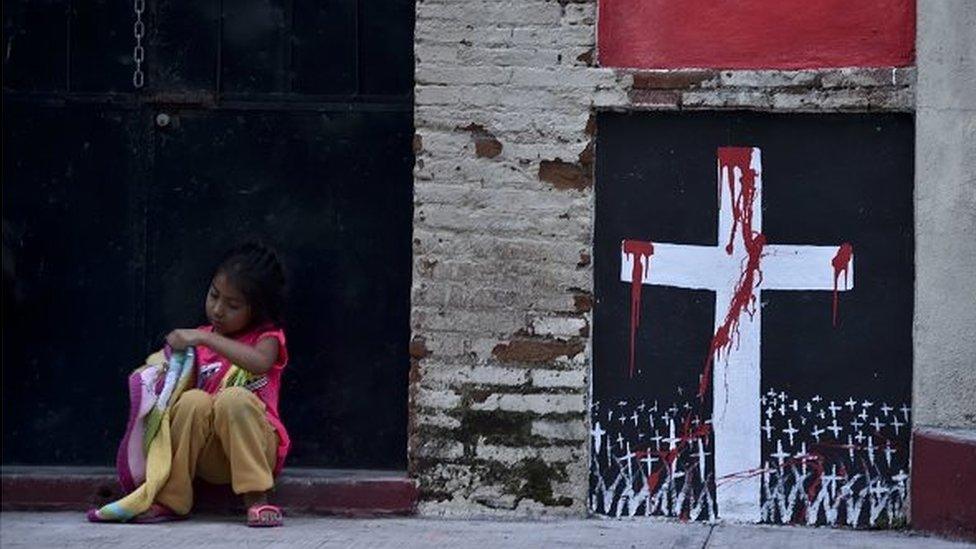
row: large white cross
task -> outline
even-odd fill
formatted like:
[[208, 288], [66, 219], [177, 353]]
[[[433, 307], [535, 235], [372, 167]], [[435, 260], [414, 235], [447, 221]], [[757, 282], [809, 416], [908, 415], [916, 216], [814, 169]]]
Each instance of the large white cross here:
[[[758, 304], [751, 315], [743, 312], [739, 320], [738, 333], [727, 352], [715, 358], [712, 378], [715, 479], [761, 469], [760, 400], [761, 290], [844, 290], [853, 288], [853, 255], [850, 259], [839, 288], [833, 262], [841, 249], [837, 246], [787, 245], [764, 245], [760, 262], [761, 275], [753, 292]], [[743, 268], [749, 258], [740, 234], [736, 239], [730, 255], [721, 241], [731, 235], [734, 225], [733, 204], [741, 190], [742, 171], [737, 168], [724, 169], [718, 161], [719, 207], [718, 224], [718, 247], [653, 242], [653, 256], [639, 258], [642, 263], [641, 284], [710, 290], [716, 293], [715, 330], [723, 324]], [[755, 522], [760, 520], [760, 475], [750, 475], [745, 478], [718, 483], [716, 497], [720, 517]], [[752, 229], [755, 234], [762, 231], [762, 204], [761, 154], [759, 148], [752, 148], [750, 168], [755, 171], [755, 194], [752, 210]], [[620, 280], [631, 283], [636, 253], [624, 253], [622, 244]], [[828, 308], [824, 314], [825, 323], [830, 321]]]

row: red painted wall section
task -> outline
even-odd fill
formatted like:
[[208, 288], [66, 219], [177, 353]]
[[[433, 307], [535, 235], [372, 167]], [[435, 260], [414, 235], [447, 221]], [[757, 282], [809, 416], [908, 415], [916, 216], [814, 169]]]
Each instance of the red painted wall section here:
[[913, 435], [911, 483], [911, 520], [913, 528], [929, 531], [948, 536], [976, 541], [976, 435], [970, 431], [965, 438], [951, 432], [918, 430]]
[[598, 16], [598, 58], [601, 66], [658, 69], [692, 67], [742, 69], [792, 69], [858, 66], [863, 67], [906, 66], [914, 63], [915, 25], [915, 0], [600, 0]]

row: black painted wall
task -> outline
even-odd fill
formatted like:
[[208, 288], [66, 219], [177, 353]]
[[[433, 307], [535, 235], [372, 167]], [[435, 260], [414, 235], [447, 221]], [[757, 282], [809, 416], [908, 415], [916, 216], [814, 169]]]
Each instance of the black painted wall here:
[[126, 415], [125, 375], [173, 328], [202, 324], [204, 295], [214, 263], [226, 248], [243, 239], [260, 238], [276, 245], [284, 256], [291, 283], [286, 325], [292, 360], [284, 379], [281, 413], [294, 439], [290, 465], [362, 468], [405, 467], [412, 182], [412, 1], [146, 2], [146, 88], [132, 88], [133, 6], [124, 2], [4, 2], [4, 43], [11, 47], [4, 64], [3, 237], [3, 463], [111, 464]]

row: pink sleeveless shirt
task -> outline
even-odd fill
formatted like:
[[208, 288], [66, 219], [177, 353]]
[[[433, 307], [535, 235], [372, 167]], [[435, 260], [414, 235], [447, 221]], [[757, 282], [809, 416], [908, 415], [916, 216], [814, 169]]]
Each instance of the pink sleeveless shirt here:
[[[290, 446], [290, 438], [280, 418], [278, 407], [282, 373], [288, 362], [288, 355], [284, 331], [270, 324], [264, 324], [232, 338], [237, 341], [254, 347], [261, 339], [272, 338], [277, 339], [279, 346], [277, 360], [266, 373], [249, 381], [245, 387], [253, 392], [265, 405], [267, 419], [278, 435], [277, 459], [274, 474], [280, 473]], [[214, 395], [220, 388], [220, 382], [232, 365], [227, 359], [204, 345], [196, 346], [197, 388]], [[210, 324], [197, 328], [210, 333], [214, 330]]]

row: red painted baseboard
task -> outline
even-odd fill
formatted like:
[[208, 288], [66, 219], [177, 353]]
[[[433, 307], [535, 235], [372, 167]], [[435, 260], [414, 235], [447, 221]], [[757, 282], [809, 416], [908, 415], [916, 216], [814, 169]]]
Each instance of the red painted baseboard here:
[[[278, 479], [272, 500], [290, 513], [359, 516], [408, 515], [415, 513], [418, 493], [414, 482], [401, 472], [358, 471], [317, 469], [289, 469]], [[105, 504], [122, 496], [113, 470], [107, 468], [42, 467], [4, 467], [0, 476], [2, 487], [2, 510], [71, 510], [82, 511]], [[233, 495], [228, 486], [217, 486], [199, 482], [197, 486], [195, 512], [220, 514], [243, 511], [239, 498]]]
[[976, 541], [976, 432], [924, 429], [917, 429], [913, 434], [911, 488], [911, 520], [913, 528], [932, 532], [946, 536]]

